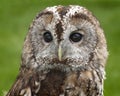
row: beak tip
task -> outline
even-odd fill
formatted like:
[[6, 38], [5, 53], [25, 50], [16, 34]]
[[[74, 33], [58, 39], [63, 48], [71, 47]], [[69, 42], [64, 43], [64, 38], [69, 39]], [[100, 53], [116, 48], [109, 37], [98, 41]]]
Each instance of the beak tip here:
[[62, 50], [60, 44], [59, 46], [58, 53], [58, 58], [60, 62], [62, 59]]

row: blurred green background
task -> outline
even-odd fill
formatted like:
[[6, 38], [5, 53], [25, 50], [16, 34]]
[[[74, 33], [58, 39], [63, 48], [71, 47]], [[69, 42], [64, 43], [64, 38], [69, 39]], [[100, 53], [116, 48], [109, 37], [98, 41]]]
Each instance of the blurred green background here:
[[106, 68], [107, 74], [107, 78], [105, 81], [105, 88], [104, 90], [105, 96], [120, 96], [120, 0], [116, 1], [117, 0], [0, 0], [0, 96], [2, 96], [2, 92], [6, 90], [7, 91], [13, 83], [18, 73], [20, 62], [21, 53], [24, 39], [27, 32], [29, 26], [36, 14], [37, 13], [41, 10], [48, 6], [59, 5], [65, 5], [74, 4], [81, 5], [86, 7], [94, 13], [94, 14], [99, 20], [103, 29], [104, 29], [107, 40], [109, 53], [109, 57]]

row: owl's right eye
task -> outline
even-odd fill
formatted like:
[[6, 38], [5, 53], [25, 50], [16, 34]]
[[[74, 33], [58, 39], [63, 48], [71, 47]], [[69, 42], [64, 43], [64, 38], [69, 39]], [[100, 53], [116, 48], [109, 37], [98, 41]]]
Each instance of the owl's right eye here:
[[48, 43], [52, 41], [53, 39], [51, 32], [47, 31], [43, 34], [44, 41]]

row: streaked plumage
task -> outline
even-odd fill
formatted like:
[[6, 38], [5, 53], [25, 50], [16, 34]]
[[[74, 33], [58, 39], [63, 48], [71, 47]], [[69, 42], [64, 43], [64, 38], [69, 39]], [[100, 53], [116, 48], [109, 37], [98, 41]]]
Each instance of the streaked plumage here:
[[98, 20], [94, 17], [90, 11], [83, 7], [74, 5], [68, 6], [57, 6], [49, 7], [44, 10], [37, 15], [30, 27], [27, 35], [25, 40], [22, 55], [22, 61], [20, 71], [18, 76], [15, 82], [10, 90], [6, 96], [103, 96], [103, 85], [105, 77], [105, 65], [107, 57], [107, 50], [106, 41]]

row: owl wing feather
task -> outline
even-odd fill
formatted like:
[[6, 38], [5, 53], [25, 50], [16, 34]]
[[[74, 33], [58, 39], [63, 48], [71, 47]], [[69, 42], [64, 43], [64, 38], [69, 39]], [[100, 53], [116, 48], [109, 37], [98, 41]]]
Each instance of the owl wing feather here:
[[40, 88], [40, 83], [39, 82], [43, 79], [39, 78], [40, 74], [39, 76], [37, 72], [36, 73], [32, 70], [27, 70], [26, 72], [26, 69], [23, 73], [23, 71], [20, 72], [16, 80], [11, 89], [6, 96], [33, 96], [37, 94]]

